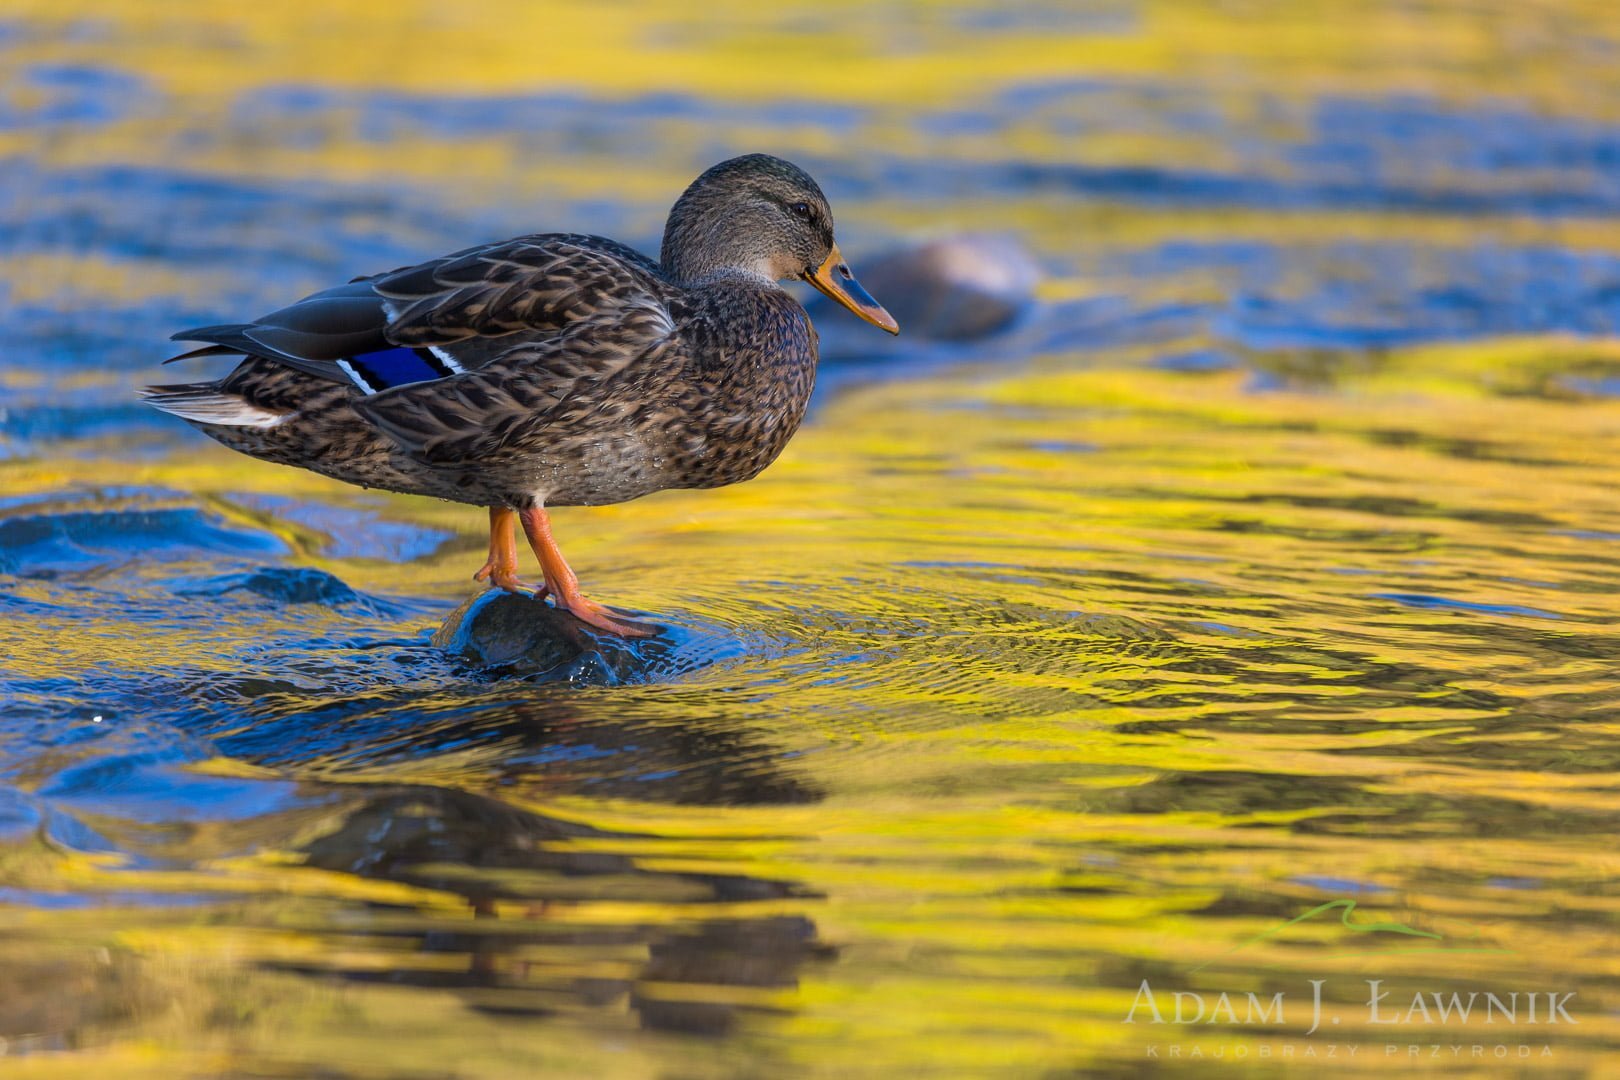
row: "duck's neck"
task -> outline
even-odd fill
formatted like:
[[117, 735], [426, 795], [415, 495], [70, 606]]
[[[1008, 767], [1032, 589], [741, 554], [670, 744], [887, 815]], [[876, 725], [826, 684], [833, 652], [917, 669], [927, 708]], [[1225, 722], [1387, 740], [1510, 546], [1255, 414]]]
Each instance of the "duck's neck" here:
[[786, 293], [777, 280], [773, 278], [763, 269], [738, 266], [720, 266], [707, 269], [697, 276], [683, 281], [676, 279], [677, 283], [690, 290], [725, 290], [729, 289], [767, 293]]
[[773, 287], [781, 279], [775, 259], [766, 252], [734, 252], [724, 257], [679, 245], [672, 245], [666, 242], [660, 256], [660, 263], [668, 280], [684, 288], [697, 288], [715, 281], [748, 279]]
[[766, 276], [734, 267], [713, 270], [684, 291], [690, 302], [708, 316], [699, 323], [713, 338], [704, 342], [706, 347], [728, 355], [732, 364], [760, 363], [772, 367], [814, 367], [817, 357], [815, 332], [801, 304], [776, 281]]

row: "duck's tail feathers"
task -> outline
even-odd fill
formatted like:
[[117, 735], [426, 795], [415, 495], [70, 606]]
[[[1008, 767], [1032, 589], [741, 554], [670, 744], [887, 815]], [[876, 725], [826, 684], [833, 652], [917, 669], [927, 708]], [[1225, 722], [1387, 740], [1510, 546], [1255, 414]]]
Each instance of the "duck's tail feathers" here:
[[137, 392], [145, 402], [160, 410], [197, 423], [231, 427], [274, 428], [294, 414], [272, 411], [253, 404], [240, 396], [220, 391], [217, 384], [190, 384], [146, 387]]

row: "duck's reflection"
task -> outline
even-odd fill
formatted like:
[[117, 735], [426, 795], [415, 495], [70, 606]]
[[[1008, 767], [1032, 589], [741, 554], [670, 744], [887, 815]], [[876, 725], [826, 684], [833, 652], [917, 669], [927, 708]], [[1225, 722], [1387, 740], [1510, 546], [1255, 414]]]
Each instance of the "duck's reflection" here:
[[[828, 953], [805, 915], [807, 895], [793, 882], [739, 874], [660, 870], [652, 857], [669, 849], [656, 835], [607, 831], [548, 813], [545, 801], [564, 795], [650, 804], [724, 806], [810, 802], [822, 795], [777, 746], [704, 708], [699, 695], [595, 694], [508, 680], [429, 680], [331, 692], [246, 674], [200, 702], [166, 683], [142, 686], [159, 739], [194, 739], [172, 748], [140, 731], [95, 727], [35, 785], [43, 822], [18, 841], [30, 858], [59, 859], [62, 850], [79, 850], [138, 874], [151, 893], [120, 899], [172, 908], [189, 882], [207, 880], [209, 889], [186, 902], [232, 905], [249, 926], [298, 924], [297, 941], [245, 962], [306, 978], [436, 989], [485, 1014], [532, 1017], [589, 1010], [628, 1013], [649, 1029], [722, 1033], [749, 1011], [784, 1008], [806, 962]], [[383, 675], [421, 656], [402, 645], [396, 658], [377, 660]], [[336, 876], [292, 882], [302, 867]], [[404, 888], [366, 887], [353, 879], [396, 883]], [[148, 978], [148, 967], [136, 964], [130, 978]], [[0, 1037], [17, 1028], [0, 1015]]]
[[[726, 874], [667, 873], [643, 869], [631, 855], [577, 849], [580, 841], [636, 839], [536, 813], [482, 795], [421, 785], [369, 789], [344, 812], [339, 826], [302, 845], [306, 866], [425, 888], [464, 897], [472, 920], [447, 918], [412, 908], [370, 904], [342, 935], [352, 947], [334, 948], [330, 965], [299, 965], [294, 969], [341, 979], [456, 990], [478, 1011], [529, 1016], [626, 1004], [647, 1028], [695, 1033], [724, 1033], [743, 1011], [778, 1007], [782, 991], [794, 989], [802, 964], [827, 952], [810, 920], [798, 915], [704, 918], [704, 905], [805, 896], [794, 883]], [[602, 910], [619, 904], [650, 912], [639, 918], [600, 918]]]

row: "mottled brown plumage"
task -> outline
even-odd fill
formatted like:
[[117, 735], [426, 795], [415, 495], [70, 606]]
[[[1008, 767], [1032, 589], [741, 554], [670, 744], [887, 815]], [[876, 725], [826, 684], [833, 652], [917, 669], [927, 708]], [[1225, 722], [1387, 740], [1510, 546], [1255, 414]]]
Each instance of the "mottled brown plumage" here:
[[[801, 422], [814, 382], [817, 337], [802, 307], [776, 282], [801, 276], [863, 318], [894, 333], [893, 320], [859, 287], [837, 253], [827, 201], [811, 177], [781, 159], [754, 154], [716, 165], [691, 185], [672, 209], [658, 264], [612, 239], [572, 234], [536, 234], [482, 246], [323, 291], [253, 322], [184, 331], [175, 338], [210, 343], [187, 356], [237, 354], [244, 359], [217, 382], [147, 388], [146, 399], [242, 453], [368, 486], [491, 507], [491, 556], [479, 576], [503, 588], [547, 594], [592, 625], [626, 634], [639, 631], [584, 598], [550, 536], [544, 506], [613, 504], [667, 488], [710, 488], [750, 479], [772, 462]], [[516, 579], [511, 530], [519, 516], [546, 574], [546, 586], [534, 591]]]

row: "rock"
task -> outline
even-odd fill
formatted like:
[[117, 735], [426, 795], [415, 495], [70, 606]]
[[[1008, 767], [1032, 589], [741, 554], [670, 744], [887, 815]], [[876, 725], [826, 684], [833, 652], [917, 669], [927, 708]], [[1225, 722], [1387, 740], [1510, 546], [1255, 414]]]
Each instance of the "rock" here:
[[183, 597], [228, 598], [244, 599], [257, 597], [279, 607], [290, 605], [315, 605], [344, 610], [351, 615], [363, 613], [384, 616], [402, 616], [414, 608], [408, 599], [377, 596], [359, 592], [337, 577], [325, 571], [309, 567], [262, 566], [252, 570], [229, 573], [199, 580], [189, 578], [174, 587], [176, 593]]
[[[1004, 235], [968, 234], [938, 239], [861, 262], [854, 267], [862, 284], [897, 318], [903, 338], [945, 341], [969, 341], [1002, 331], [1032, 305], [1042, 273], [1034, 258], [1016, 239]], [[811, 314], [825, 320], [824, 309], [832, 303], [818, 297]]]
[[253, 571], [217, 579], [212, 590], [219, 595], [235, 592], [246, 592], [284, 604], [316, 604], [331, 606], [352, 603], [360, 599], [360, 595], [342, 580], [327, 572], [310, 567], [262, 567]]
[[448, 616], [431, 640], [433, 645], [480, 668], [544, 676], [546, 681], [567, 681], [595, 685], [613, 685], [643, 678], [650, 667], [667, 658], [676, 645], [667, 634], [633, 640], [599, 632], [548, 603], [490, 588], [465, 602]]

